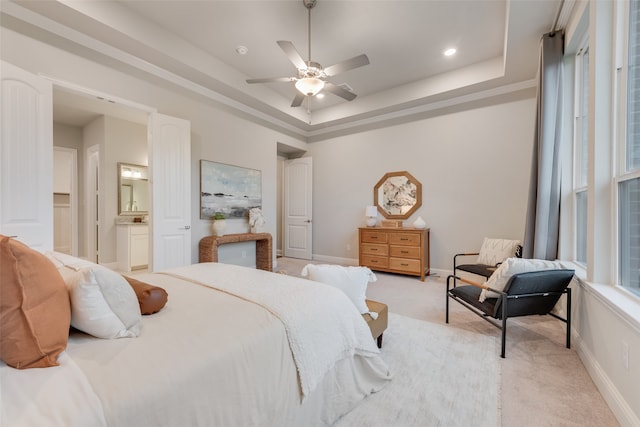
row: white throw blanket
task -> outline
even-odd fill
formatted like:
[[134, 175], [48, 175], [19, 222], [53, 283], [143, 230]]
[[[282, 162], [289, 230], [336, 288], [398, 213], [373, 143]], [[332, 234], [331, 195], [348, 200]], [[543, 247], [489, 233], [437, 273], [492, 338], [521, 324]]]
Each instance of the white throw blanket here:
[[265, 271], [232, 265], [215, 263], [201, 263], [169, 270], [163, 273], [222, 291], [255, 303], [265, 308], [281, 320], [285, 328], [299, 376], [302, 398], [311, 393], [337, 361], [355, 355], [379, 358], [379, 350], [374, 344], [370, 331], [353, 304], [342, 292], [328, 285], [294, 277], [270, 273]]

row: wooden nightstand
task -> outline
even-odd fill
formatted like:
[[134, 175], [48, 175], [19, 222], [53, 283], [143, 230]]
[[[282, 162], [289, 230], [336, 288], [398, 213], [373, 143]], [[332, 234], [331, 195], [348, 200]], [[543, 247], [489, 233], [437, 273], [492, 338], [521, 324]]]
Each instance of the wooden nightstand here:
[[430, 229], [402, 228], [362, 227], [359, 231], [359, 265], [368, 267], [372, 270], [419, 276], [423, 282], [426, 275], [430, 273], [429, 259], [429, 235]]

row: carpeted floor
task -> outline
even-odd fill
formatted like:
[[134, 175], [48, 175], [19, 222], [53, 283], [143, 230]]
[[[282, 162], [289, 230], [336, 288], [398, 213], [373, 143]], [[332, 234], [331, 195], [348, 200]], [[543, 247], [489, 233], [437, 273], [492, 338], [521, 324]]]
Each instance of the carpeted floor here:
[[[489, 426], [499, 426], [499, 390], [500, 364], [494, 356], [499, 346], [494, 337], [466, 331], [454, 330], [445, 326], [390, 313], [388, 328], [384, 335], [384, 344], [381, 352], [393, 375], [393, 379], [383, 390], [368, 397], [354, 409], [339, 420], [334, 427], [411, 426], [444, 426], [448, 427]], [[486, 361], [482, 369], [476, 369], [477, 357]], [[471, 347], [475, 352], [467, 351]]]
[[[564, 347], [565, 331], [563, 323], [549, 316], [531, 316], [510, 320], [507, 338], [506, 359], [500, 359], [498, 347], [491, 359], [477, 358], [477, 370], [483, 369], [484, 364], [497, 362], [501, 369], [499, 385], [501, 406], [501, 420], [499, 425], [506, 427], [573, 426], [616, 427], [618, 423], [595, 386], [575, 351]], [[500, 331], [455, 302], [451, 304], [450, 323], [445, 325], [445, 283], [443, 278], [429, 277], [423, 282], [414, 277], [375, 272], [379, 280], [368, 285], [367, 297], [386, 303], [390, 312], [440, 325], [463, 334], [470, 332], [499, 339]], [[302, 268], [309, 261], [287, 258], [278, 258], [275, 271], [284, 271], [291, 275], [299, 275]], [[422, 426], [429, 424], [419, 423], [404, 425], [394, 424], [399, 427]], [[451, 354], [446, 360], [452, 364], [456, 362], [455, 354]], [[474, 345], [467, 345], [469, 354], [475, 354]], [[386, 427], [388, 424], [369, 424], [368, 427]], [[475, 374], [472, 370], [461, 374], [469, 376]], [[384, 347], [390, 345], [385, 336]], [[474, 392], [483, 393], [482, 387]], [[475, 423], [469, 425], [485, 427]]]

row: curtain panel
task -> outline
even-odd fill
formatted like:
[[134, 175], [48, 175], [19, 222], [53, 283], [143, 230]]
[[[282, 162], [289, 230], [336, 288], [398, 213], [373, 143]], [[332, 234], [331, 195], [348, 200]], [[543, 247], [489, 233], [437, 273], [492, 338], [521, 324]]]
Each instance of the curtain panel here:
[[561, 180], [560, 146], [562, 142], [563, 68], [563, 56], [564, 36], [562, 32], [544, 34], [541, 41], [538, 78], [536, 124], [535, 130], [530, 183], [523, 253], [523, 258], [531, 258], [553, 260], [557, 258], [559, 237]]

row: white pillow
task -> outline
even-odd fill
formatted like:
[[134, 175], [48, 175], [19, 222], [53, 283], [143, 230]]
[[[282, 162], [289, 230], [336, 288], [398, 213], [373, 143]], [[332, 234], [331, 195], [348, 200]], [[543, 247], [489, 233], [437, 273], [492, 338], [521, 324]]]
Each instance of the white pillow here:
[[347, 267], [335, 265], [325, 265], [307, 264], [302, 270], [301, 275], [308, 278], [313, 281], [321, 282], [335, 287], [343, 291], [351, 300], [361, 314], [370, 313], [366, 303], [366, 293], [368, 282], [375, 282], [377, 279], [374, 273], [367, 267]]
[[516, 255], [517, 247], [522, 243], [518, 240], [494, 239], [488, 238], [484, 238], [483, 244], [482, 244], [477, 261], [478, 264], [482, 264], [494, 266], [502, 262], [509, 257], [513, 257]]
[[137, 337], [140, 333], [142, 326], [142, 318], [139, 303], [134, 290], [120, 274], [101, 266], [96, 265], [92, 267], [84, 267], [72, 274], [63, 274], [69, 290], [71, 303], [71, 325], [79, 330], [99, 338], [110, 339], [128, 337]]
[[[536, 259], [508, 258], [502, 263], [485, 283], [489, 287], [499, 291], [503, 291], [508, 281], [513, 275], [528, 272], [558, 269], [563, 268], [559, 261], [551, 261]], [[495, 298], [500, 297], [498, 293], [482, 289], [479, 299], [480, 302], [484, 302], [486, 298]]]
[[96, 263], [70, 255], [64, 253], [47, 251], [45, 252], [45, 256], [52, 261], [55, 266], [60, 270], [62, 267], [66, 267], [71, 270], [78, 271], [84, 267], [90, 267], [99, 266]]

